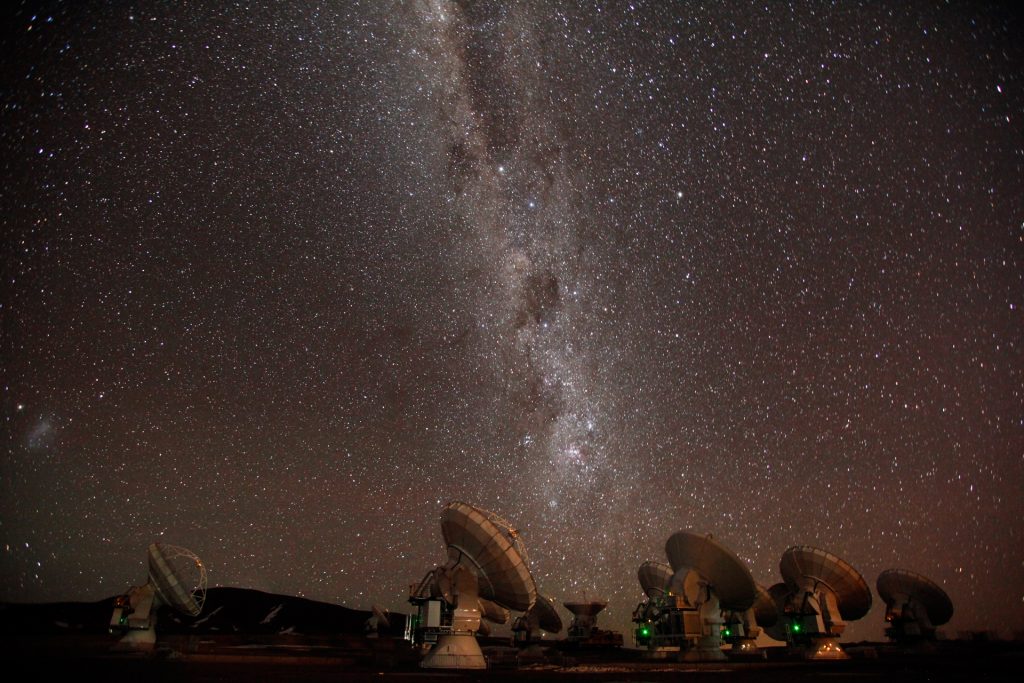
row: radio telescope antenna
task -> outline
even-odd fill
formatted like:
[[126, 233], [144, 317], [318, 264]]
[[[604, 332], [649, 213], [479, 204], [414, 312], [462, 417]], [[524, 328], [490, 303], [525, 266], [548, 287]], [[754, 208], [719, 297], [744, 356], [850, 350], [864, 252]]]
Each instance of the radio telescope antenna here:
[[488, 622], [501, 625], [508, 623], [510, 616], [510, 611], [490, 600], [483, 598], [479, 598], [479, 607], [482, 618]]
[[118, 647], [130, 649], [151, 649], [156, 643], [156, 627], [158, 608], [165, 604], [185, 615], [196, 616], [200, 614], [205, 600], [207, 577], [205, 566], [195, 554], [184, 548], [168, 544], [154, 543], [148, 547], [148, 581], [144, 586], [131, 588], [128, 593], [117, 598], [110, 623], [110, 631], [124, 633]]
[[905, 644], [915, 644], [934, 640], [936, 627], [948, 622], [953, 614], [953, 604], [946, 592], [937, 584], [923, 575], [904, 569], [889, 569], [880, 574], [876, 582], [877, 591], [886, 604], [885, 618], [887, 623], [886, 634], [891, 640]]
[[460, 502], [452, 502], [444, 508], [441, 517], [442, 534], [447, 548], [447, 563], [432, 570], [411, 592], [410, 601], [419, 607], [417, 637], [434, 644], [420, 665], [425, 668], [483, 669], [487, 664], [475, 638], [481, 627], [481, 615], [502, 616], [507, 620], [507, 610], [528, 611], [537, 599], [536, 585], [527, 565], [525, 549], [517, 531], [506, 521], [494, 513]]
[[[666, 554], [677, 577], [682, 570], [691, 571], [698, 577], [700, 589], [694, 606], [699, 614], [699, 636], [694, 627], [681, 642], [681, 658], [692, 661], [713, 661], [726, 659], [721, 647], [725, 630], [722, 613], [744, 613], [753, 606], [757, 597], [757, 588], [749, 569], [737, 556], [713, 539], [710, 535], [704, 536], [687, 531], [680, 531], [670, 537], [666, 543]], [[753, 640], [756, 635], [748, 636], [744, 622], [737, 620], [735, 631], [737, 639]]]
[[780, 562], [780, 570], [788, 590], [783, 610], [786, 616], [787, 642], [804, 648], [804, 657], [811, 659], [844, 659], [848, 657], [837, 642], [846, 628], [846, 622], [860, 619], [869, 611], [872, 601], [871, 592], [863, 578], [850, 564], [828, 551], [809, 546], [795, 546], [786, 550]]
[[651, 561], [646, 561], [638, 568], [638, 579], [644, 592], [649, 600], [665, 595], [669, 589], [669, 584], [673, 577], [673, 573], [670, 567], [663, 563]]
[[569, 640], [581, 641], [589, 639], [594, 633], [597, 627], [597, 615], [607, 607], [607, 601], [602, 599], [587, 599], [585, 595], [583, 601], [563, 602], [563, 606], [574, 615], [567, 632]]
[[687, 595], [697, 596], [699, 592], [698, 578], [695, 573], [684, 568], [675, 574], [670, 566], [662, 562], [646, 561], [639, 566], [637, 577], [647, 599], [638, 604], [633, 613], [632, 620], [636, 625], [634, 632], [634, 641], [639, 646], [646, 646], [648, 650], [644, 657], [653, 658], [663, 656], [669, 651], [677, 652], [676, 643], [665, 643], [665, 625], [679, 621], [666, 616], [677, 608], [693, 608]]
[[513, 630], [517, 643], [525, 644], [535, 641], [535, 635], [539, 630], [554, 634], [560, 632], [563, 627], [563, 622], [556, 609], [553, 599], [539, 594], [533, 606], [515, 620]]
[[771, 627], [779, 621], [779, 614], [774, 599], [764, 586], [757, 584], [758, 595], [752, 608], [754, 612], [756, 623], [763, 628]]
[[724, 627], [722, 633], [723, 640], [732, 645], [731, 657], [765, 656], [757, 646], [756, 641], [761, 632], [778, 623], [778, 610], [772, 597], [766, 589], [759, 584], [755, 584], [757, 592], [753, 605], [745, 610], [723, 610]]
[[767, 589], [767, 593], [772, 602], [776, 616], [776, 620], [771, 624], [763, 624], [765, 633], [774, 640], [784, 642], [788, 642], [788, 636], [789, 622], [782, 617], [790, 595], [790, 590], [785, 583], [781, 582], [773, 585]]

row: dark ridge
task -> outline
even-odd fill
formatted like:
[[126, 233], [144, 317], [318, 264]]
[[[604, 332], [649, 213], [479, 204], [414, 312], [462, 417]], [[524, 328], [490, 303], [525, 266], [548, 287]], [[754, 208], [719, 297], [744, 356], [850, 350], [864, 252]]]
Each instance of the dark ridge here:
[[[216, 587], [208, 590], [202, 614], [194, 617], [181, 614], [165, 606], [159, 610], [157, 630], [162, 634], [270, 634], [291, 633], [305, 635], [328, 635], [332, 634], [365, 635], [373, 612], [291, 596], [279, 595], [250, 589], [230, 587]], [[99, 634], [107, 632], [115, 598], [111, 597], [97, 602], [67, 602], [36, 604], [0, 603], [0, 633], [7, 635], [41, 635], [67, 633]], [[404, 614], [392, 615], [391, 626], [387, 633], [401, 635], [404, 628]]]
[[21, 635], [44, 635], [68, 633], [91, 634], [106, 633], [113, 610], [115, 598], [112, 597], [95, 602], [65, 602], [34, 604], [0, 603], [0, 633], [6, 636]]
[[161, 611], [158, 631], [170, 634], [218, 633], [275, 634], [284, 632], [308, 635], [317, 634], [364, 634], [372, 612], [297, 597], [274, 594], [243, 588], [221, 587], [208, 589], [203, 612], [195, 617], [183, 615], [164, 607]]

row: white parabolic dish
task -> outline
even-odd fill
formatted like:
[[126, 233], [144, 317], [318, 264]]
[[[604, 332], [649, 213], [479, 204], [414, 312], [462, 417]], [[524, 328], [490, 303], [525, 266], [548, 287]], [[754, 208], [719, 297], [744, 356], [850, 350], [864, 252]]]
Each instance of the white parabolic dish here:
[[176, 546], [157, 543], [152, 543], [148, 549], [149, 579], [162, 600], [175, 609], [187, 615], [194, 616], [200, 614], [205, 598], [207, 580], [205, 567], [197, 556], [189, 550]]
[[686, 531], [681, 531], [672, 535], [666, 543], [666, 554], [674, 571], [687, 567], [698, 573], [709, 584], [718, 598], [722, 609], [734, 611], [744, 611], [753, 605], [757, 595], [757, 587], [749, 570], [743, 562], [730, 551], [711, 538]]
[[653, 598], [666, 593], [668, 585], [672, 578], [673, 572], [669, 566], [663, 563], [652, 561], [646, 561], [638, 568], [638, 579], [644, 591], [648, 598]]
[[946, 592], [934, 582], [922, 575], [908, 570], [898, 569], [890, 569], [881, 573], [876, 582], [878, 593], [887, 604], [891, 604], [897, 596], [901, 595], [914, 600], [923, 606], [932, 625], [937, 626], [947, 623], [953, 615], [953, 607], [952, 602]]
[[570, 612], [578, 617], [593, 617], [602, 611], [607, 607], [607, 601], [602, 599], [597, 599], [587, 602], [563, 602], [563, 604]]
[[513, 610], [526, 612], [537, 599], [537, 588], [520, 547], [515, 530], [492, 514], [462, 502], [452, 502], [443, 510], [441, 521], [442, 533], [448, 549], [450, 561], [467, 564], [479, 578], [479, 593], [481, 597]]
[[531, 610], [536, 616], [538, 625], [541, 629], [550, 633], [557, 633], [562, 630], [563, 626], [562, 620], [558, 613], [553, 603], [552, 599], [538, 594], [537, 600]]
[[831, 553], [821, 549], [809, 546], [793, 546], [785, 551], [780, 562], [780, 571], [788, 587], [794, 592], [800, 590], [804, 578], [825, 585], [835, 594], [840, 613], [843, 619], [852, 621], [862, 618], [869, 611], [872, 601], [870, 589], [861, 575], [850, 564]]

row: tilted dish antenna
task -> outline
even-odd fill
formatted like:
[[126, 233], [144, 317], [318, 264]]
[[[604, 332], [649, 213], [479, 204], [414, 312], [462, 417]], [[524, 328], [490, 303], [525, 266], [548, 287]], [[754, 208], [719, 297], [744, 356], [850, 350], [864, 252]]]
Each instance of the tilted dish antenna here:
[[790, 597], [790, 590], [784, 582], [780, 582], [773, 585], [767, 589], [767, 593], [773, 604], [777, 619], [771, 624], [763, 624], [765, 633], [770, 637], [778, 641], [787, 642], [788, 638], [788, 624], [786, 620], [781, 617], [784, 613]]
[[686, 531], [680, 531], [670, 537], [666, 544], [666, 554], [674, 572], [686, 568], [695, 572], [700, 578], [703, 588], [712, 592], [723, 609], [738, 610], [745, 610], [753, 604], [756, 597], [756, 585], [746, 565], [735, 555], [708, 535], [704, 536]]
[[670, 567], [666, 564], [660, 562], [650, 561], [646, 561], [638, 568], [638, 579], [644, 592], [649, 599], [653, 599], [664, 595], [669, 589], [669, 583], [672, 579], [673, 573]]
[[805, 657], [816, 659], [840, 659], [848, 657], [837, 643], [849, 621], [860, 619], [869, 611], [872, 601], [870, 589], [861, 575], [848, 563], [830, 552], [810, 546], [793, 546], [785, 551], [780, 562], [780, 570], [789, 592], [785, 611], [788, 618], [789, 642], [807, 647]]
[[953, 605], [947, 593], [937, 584], [923, 575], [905, 569], [889, 569], [880, 574], [876, 582], [877, 591], [886, 604], [885, 620], [890, 626], [886, 628], [886, 635], [895, 642], [910, 642], [935, 639], [935, 628], [948, 622], [953, 614]]
[[490, 600], [481, 597], [478, 602], [482, 618], [489, 622], [501, 625], [508, 623], [510, 616], [509, 610]]
[[[677, 577], [681, 570], [687, 569], [699, 576], [700, 590], [695, 606], [699, 610], [701, 622], [701, 633], [695, 648], [689, 647], [683, 654], [686, 659], [706, 661], [726, 659], [722, 649], [724, 623], [722, 612], [744, 614], [754, 605], [757, 596], [757, 587], [749, 570], [743, 561], [708, 535], [701, 535], [687, 531], [681, 531], [672, 535], [666, 543], [666, 554]], [[751, 641], [741, 621], [734, 627], [743, 632], [738, 636]], [[749, 628], [753, 628], [753, 617]]]
[[[452, 502], [445, 507], [441, 516], [441, 526], [448, 557], [446, 564], [431, 571], [412, 592], [410, 600], [421, 607], [420, 623], [428, 637], [436, 637], [436, 642], [420, 665], [425, 668], [455, 668], [478, 669], [487, 667], [475, 635], [480, 628], [481, 615], [503, 616], [507, 621], [507, 609], [527, 612], [537, 599], [536, 585], [527, 565], [527, 554], [517, 531], [506, 521], [492, 512], [461, 502]], [[422, 613], [424, 606], [427, 610], [425, 621]]]
[[537, 595], [536, 585], [528, 568], [528, 556], [518, 532], [511, 524], [495, 513], [460, 502], [452, 502], [443, 511], [441, 521], [442, 532], [447, 548], [450, 567], [466, 566], [472, 569], [479, 579], [479, 596], [511, 610], [525, 611], [533, 604]]
[[774, 626], [779, 620], [779, 612], [773, 597], [764, 586], [757, 584], [757, 597], [752, 607], [757, 625], [766, 629]]
[[161, 605], [167, 605], [184, 615], [195, 616], [201, 613], [206, 594], [207, 578], [205, 566], [195, 554], [182, 547], [154, 542], [148, 548], [148, 582], [142, 587], [133, 587], [127, 594], [117, 598], [110, 623], [110, 632], [119, 631], [125, 633], [118, 646], [133, 649], [151, 649], [157, 640], [155, 630], [158, 610]]
[[522, 615], [516, 619], [513, 628], [518, 643], [529, 643], [534, 640], [536, 632], [541, 630], [552, 634], [560, 632], [563, 627], [562, 619], [558, 613], [553, 599], [539, 594], [533, 606]]
[[536, 617], [539, 628], [549, 633], [557, 633], [561, 631], [563, 627], [563, 622], [555, 606], [555, 602], [553, 598], [542, 596], [538, 596], [536, 603], [527, 613]]
[[367, 633], [372, 637], [388, 630], [391, 626], [389, 614], [387, 609], [374, 603], [371, 607], [371, 617], [367, 620], [366, 625]]
[[[671, 632], [679, 620], [668, 615], [681, 609], [689, 609], [693, 614], [692, 603], [700, 594], [699, 578], [696, 573], [685, 567], [676, 572], [667, 564], [654, 561], [646, 561], [640, 565], [637, 576], [646, 597], [645, 601], [638, 604], [633, 613], [633, 621], [636, 625], [634, 636], [637, 645], [648, 647], [649, 652], [663, 651], [666, 646], [663, 642], [666, 632]], [[677, 642], [668, 643], [668, 647], [676, 647]]]
[[772, 597], [762, 585], [756, 584], [757, 595], [752, 606], [743, 612], [723, 610], [724, 628], [722, 633], [724, 641], [733, 646], [730, 655], [735, 658], [756, 657], [764, 656], [755, 641], [762, 631], [767, 631], [778, 623], [778, 610]]
[[478, 633], [485, 636], [490, 635], [491, 631], [490, 623], [501, 625], [508, 623], [510, 616], [510, 611], [489, 600], [481, 598], [478, 601], [481, 619]]

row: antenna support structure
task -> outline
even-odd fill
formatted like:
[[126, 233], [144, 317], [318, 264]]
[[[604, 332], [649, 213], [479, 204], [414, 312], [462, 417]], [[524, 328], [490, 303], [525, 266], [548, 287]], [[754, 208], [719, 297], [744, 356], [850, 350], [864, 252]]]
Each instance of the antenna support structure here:
[[761, 631], [760, 621], [768, 618], [756, 606], [760, 593], [747, 567], [740, 559], [710, 536], [680, 530], [666, 541], [666, 554], [670, 563], [646, 562], [640, 566], [638, 577], [647, 598], [633, 612], [634, 638], [637, 645], [648, 648], [644, 657], [651, 659], [677, 659], [681, 661], [722, 661], [728, 657], [721, 647], [727, 642], [731, 645], [730, 654], [735, 658], [762, 657], [754, 641]]
[[154, 543], [148, 547], [148, 582], [142, 586], [132, 587], [127, 593], [116, 598], [113, 612], [109, 624], [109, 633], [119, 633], [123, 636], [115, 648], [121, 650], [150, 650], [155, 647], [157, 618], [160, 606], [167, 605], [184, 615], [197, 616], [201, 613], [205, 599], [207, 580], [206, 568], [198, 557], [187, 549], [168, 544]]
[[518, 532], [507, 522], [495, 514], [462, 502], [452, 502], [444, 508], [441, 518], [442, 532], [447, 549], [448, 562], [429, 571], [419, 583], [410, 586], [409, 601], [417, 608], [407, 630], [408, 637], [427, 651], [419, 666], [429, 669], [484, 669], [488, 666], [475, 636], [483, 629], [481, 617], [507, 620], [509, 609], [527, 612], [537, 600], [537, 587], [527, 565], [527, 555]]

